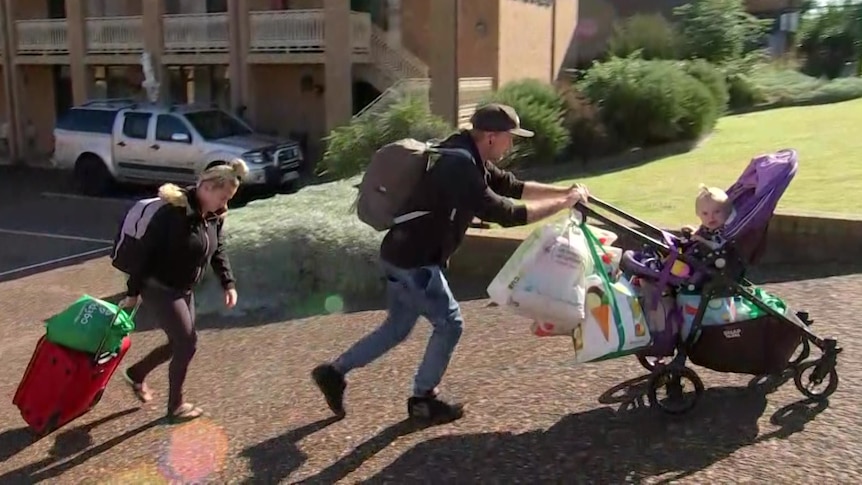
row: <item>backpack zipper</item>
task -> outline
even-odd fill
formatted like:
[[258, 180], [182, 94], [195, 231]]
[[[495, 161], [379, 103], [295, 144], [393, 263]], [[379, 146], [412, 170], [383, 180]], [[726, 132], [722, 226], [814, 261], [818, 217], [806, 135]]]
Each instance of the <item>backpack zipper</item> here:
[[195, 280], [195, 284], [199, 283], [204, 271], [206, 265], [207, 257], [209, 251], [210, 241], [208, 235], [208, 223], [204, 219], [203, 224], [204, 255], [198, 267], [196, 274]]

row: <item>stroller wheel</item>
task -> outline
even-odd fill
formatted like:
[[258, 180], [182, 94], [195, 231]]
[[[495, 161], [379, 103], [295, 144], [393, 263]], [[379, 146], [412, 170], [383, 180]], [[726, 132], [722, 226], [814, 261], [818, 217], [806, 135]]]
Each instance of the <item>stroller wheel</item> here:
[[[687, 367], [663, 367], [653, 374], [648, 385], [648, 398], [651, 406], [656, 407], [669, 414], [683, 414], [691, 410], [696, 404], [704, 390], [704, 384], [697, 374], [691, 369]], [[664, 390], [668, 395], [663, 399], [659, 399], [658, 394], [659, 390]]]
[[[807, 362], [797, 367], [794, 377], [794, 382], [797, 388], [802, 394], [811, 399], [820, 401], [826, 399], [830, 396], [838, 389], [839, 379], [834, 363], [828, 368], [820, 367], [830, 365], [821, 359], [817, 360]], [[807, 378], [804, 377], [807, 372], [808, 374]]]
[[790, 360], [788, 367], [794, 367], [798, 366], [804, 362], [810, 355], [810, 343], [806, 340], [803, 339], [798, 347], [799, 351], [799, 355], [794, 359]]

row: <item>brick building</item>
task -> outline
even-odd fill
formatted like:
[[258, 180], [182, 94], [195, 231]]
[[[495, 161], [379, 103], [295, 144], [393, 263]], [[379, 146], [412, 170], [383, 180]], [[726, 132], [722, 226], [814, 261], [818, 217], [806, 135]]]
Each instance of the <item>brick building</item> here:
[[312, 146], [333, 127], [344, 123], [370, 103], [408, 82], [430, 85], [431, 108], [453, 122], [469, 107], [470, 90], [486, 89], [523, 76], [552, 81], [559, 72], [577, 26], [577, 0], [185, 0], [0, 0], [2, 85], [0, 119], [11, 158], [39, 163], [51, 153], [54, 121], [72, 106], [92, 98], [142, 95], [141, 53], [151, 53], [163, 97], [176, 102], [216, 103], [243, 116], [257, 129], [283, 135], [308, 136]]

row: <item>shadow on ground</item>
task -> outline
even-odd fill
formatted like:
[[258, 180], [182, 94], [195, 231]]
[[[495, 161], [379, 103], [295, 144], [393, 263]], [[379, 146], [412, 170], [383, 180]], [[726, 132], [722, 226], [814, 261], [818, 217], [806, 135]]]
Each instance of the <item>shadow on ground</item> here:
[[756, 266], [749, 271], [749, 279], [758, 284], [774, 284], [849, 275], [862, 273], [862, 263], [851, 264], [841, 263], [824, 263], [822, 264], [790, 265], [772, 265]]
[[[155, 420], [113, 438], [94, 447], [90, 432], [97, 427], [136, 412], [138, 408], [131, 408], [108, 416], [88, 424], [61, 431], [42, 439], [53, 440], [53, 445], [46, 458], [6, 473], [0, 477], [0, 483], [34, 483], [57, 478], [67, 471], [86, 462], [92, 458], [105, 452], [117, 445], [159, 424], [161, 419]], [[27, 427], [6, 431], [0, 435], [0, 464], [23, 451], [36, 441]]]
[[[766, 407], [766, 394], [755, 389], [737, 388], [712, 388], [705, 391], [697, 407], [689, 415], [673, 418], [657, 414], [641, 405], [642, 391], [632, 390], [623, 397], [619, 410], [608, 406], [565, 417], [550, 428], [521, 434], [505, 433], [486, 433], [440, 437], [421, 443], [405, 453], [389, 466], [364, 483], [418, 483], [433, 475], [443, 482], [502, 481], [512, 483], [518, 482], [617, 483], [637, 482], [647, 477], [663, 476], [662, 484], [681, 479], [707, 467], [743, 447], [773, 439], [782, 439], [802, 430], [827, 405], [801, 401], [776, 411], [770, 420], [779, 430], [760, 435], [757, 423]], [[342, 472], [324, 472], [304, 482], [310, 483], [331, 483], [351, 472], [346, 466]]]
[[36, 267], [20, 270], [0, 276], [0, 283], [4, 283], [9, 282], [47, 272], [71, 266], [83, 264], [87, 262], [107, 256], [111, 252], [107, 249], [102, 249], [97, 247], [88, 254], [54, 262], [54, 263]]

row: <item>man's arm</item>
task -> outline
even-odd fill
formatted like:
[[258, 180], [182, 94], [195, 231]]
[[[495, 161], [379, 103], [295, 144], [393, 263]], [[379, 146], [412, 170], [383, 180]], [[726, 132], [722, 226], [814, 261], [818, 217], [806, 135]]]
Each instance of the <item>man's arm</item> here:
[[539, 200], [549, 198], [563, 197], [572, 189], [570, 187], [546, 184], [531, 181], [524, 183], [523, 193], [522, 198], [526, 200]]
[[486, 164], [489, 175], [489, 186], [493, 191], [502, 196], [514, 199], [522, 199], [525, 192], [525, 183], [517, 178], [511, 172], [501, 169], [490, 163]]
[[509, 200], [497, 194], [489, 188], [486, 188], [476, 203], [475, 209], [476, 213], [483, 221], [494, 222], [504, 227], [520, 226], [535, 222], [546, 218], [569, 207], [575, 203], [566, 196], [527, 201], [522, 204], [514, 204]]

